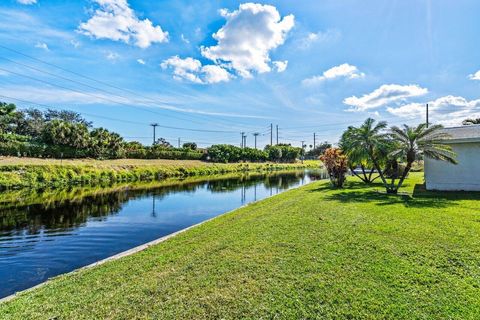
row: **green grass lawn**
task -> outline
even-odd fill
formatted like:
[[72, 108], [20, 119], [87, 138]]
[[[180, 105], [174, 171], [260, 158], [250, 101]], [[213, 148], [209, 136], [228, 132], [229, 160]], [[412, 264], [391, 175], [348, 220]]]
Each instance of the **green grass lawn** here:
[[428, 193], [419, 186], [422, 176], [415, 173], [404, 188], [414, 196], [390, 196], [376, 192], [382, 190], [378, 185], [367, 188], [351, 178], [348, 187], [342, 190], [331, 190], [327, 182], [317, 182], [250, 205], [215, 219], [144, 251], [98, 267], [57, 278], [41, 288], [22, 294], [17, 298], [0, 306], [0, 318], [11, 319], [124, 319], [145, 318], [149, 319], [250, 318], [281, 318], [286, 319], [313, 318], [324, 319], [333, 318], [480, 319], [480, 193]]

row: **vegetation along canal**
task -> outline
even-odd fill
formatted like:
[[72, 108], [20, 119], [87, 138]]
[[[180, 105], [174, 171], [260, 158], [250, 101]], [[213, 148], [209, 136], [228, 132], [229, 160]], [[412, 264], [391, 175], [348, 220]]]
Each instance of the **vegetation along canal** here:
[[199, 180], [184, 180], [177, 183], [158, 185], [122, 186], [115, 188], [44, 191], [36, 193], [29, 191], [14, 191], [0, 195], [0, 284], [0, 298], [33, 286], [57, 275], [71, 271], [193, 225], [246, 204], [323, 177], [319, 171], [291, 171], [281, 173], [218, 177]]

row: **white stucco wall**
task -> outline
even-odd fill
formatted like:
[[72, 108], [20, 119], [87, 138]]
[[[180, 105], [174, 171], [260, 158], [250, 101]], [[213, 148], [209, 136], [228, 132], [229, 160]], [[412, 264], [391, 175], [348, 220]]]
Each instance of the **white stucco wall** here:
[[456, 152], [458, 164], [456, 165], [430, 159], [425, 159], [425, 172], [426, 186], [427, 190], [463, 191], [480, 191], [480, 142], [473, 142], [471, 143], [452, 143], [451, 145], [454, 152]]

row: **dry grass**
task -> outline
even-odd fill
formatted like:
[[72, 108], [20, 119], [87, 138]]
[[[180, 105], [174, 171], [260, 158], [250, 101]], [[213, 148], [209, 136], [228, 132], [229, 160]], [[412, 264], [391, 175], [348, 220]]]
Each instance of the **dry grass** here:
[[172, 166], [195, 167], [209, 165], [213, 165], [213, 163], [208, 163], [197, 160], [178, 160], [156, 159], [126, 159], [106, 160], [84, 159], [66, 159], [62, 160], [58, 159], [24, 158], [14, 157], [0, 157], [0, 166], [11, 165], [90, 165], [98, 167], [110, 167], [133, 166]]

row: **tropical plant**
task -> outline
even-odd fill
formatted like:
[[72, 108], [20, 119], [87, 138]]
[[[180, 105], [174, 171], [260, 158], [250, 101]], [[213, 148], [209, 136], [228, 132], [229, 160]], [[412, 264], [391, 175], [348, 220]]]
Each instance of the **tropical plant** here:
[[480, 118], [469, 118], [471, 119], [467, 119], [462, 122], [463, 125], [471, 125], [480, 124]]
[[113, 133], [103, 128], [96, 128], [90, 132], [90, 154], [95, 158], [119, 158], [124, 155], [123, 144], [123, 138], [119, 135], [117, 133]]
[[347, 157], [343, 154], [341, 149], [337, 148], [328, 148], [320, 158], [326, 168], [333, 186], [339, 188], [343, 187], [344, 183], [346, 179], [345, 175], [348, 170], [348, 164]]
[[[368, 151], [360, 144], [355, 140], [357, 138], [356, 134], [359, 129], [354, 127], [349, 127], [342, 135], [339, 143], [339, 147], [348, 158], [348, 165], [351, 172], [365, 183], [369, 184], [376, 180], [379, 176], [374, 177], [375, 168], [370, 158]], [[357, 171], [358, 166], [361, 170], [361, 175]]]
[[387, 127], [387, 123], [383, 121], [376, 123], [375, 119], [369, 118], [358, 128], [352, 126], [347, 129], [348, 150], [353, 150], [354, 158], [361, 159], [366, 157], [373, 167], [378, 173], [383, 183], [387, 186], [388, 184], [382, 170], [381, 164], [385, 163], [386, 159], [385, 152], [389, 143], [389, 136], [384, 132]]
[[395, 184], [395, 178], [393, 178], [389, 186], [387, 186], [387, 192], [392, 193], [397, 193], [411, 169], [414, 162], [424, 157], [456, 164], [455, 154], [449, 145], [440, 142], [450, 136], [442, 130], [443, 126], [439, 125], [433, 125], [429, 127], [423, 123], [415, 127], [405, 125], [401, 128], [395, 126], [391, 128], [391, 136], [394, 141], [398, 142], [397, 146], [391, 153], [391, 157], [407, 162], [399, 179], [398, 184]]

